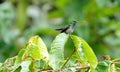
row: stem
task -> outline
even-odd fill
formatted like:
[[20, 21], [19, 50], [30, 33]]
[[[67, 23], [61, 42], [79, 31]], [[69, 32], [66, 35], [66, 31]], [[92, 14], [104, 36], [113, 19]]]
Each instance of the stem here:
[[90, 66], [83, 66], [79, 67], [76, 67], [77, 70], [82, 69], [90, 68]]
[[76, 51], [74, 47], [74, 49], [72, 53], [66, 61], [61, 68], [62, 69], [67, 63], [75, 52]]
[[120, 64], [120, 62], [111, 62], [114, 64]]
[[44, 69], [39, 71], [37, 72], [54, 72], [54, 70], [50, 69]]
[[120, 61], [120, 58], [119, 58], [112, 60], [112, 62], [119, 61]]

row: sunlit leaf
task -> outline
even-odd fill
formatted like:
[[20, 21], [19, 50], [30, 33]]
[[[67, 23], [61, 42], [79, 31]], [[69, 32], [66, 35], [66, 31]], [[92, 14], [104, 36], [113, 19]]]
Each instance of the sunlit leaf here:
[[85, 55], [88, 61], [89, 64], [90, 62], [90, 65], [91, 69], [95, 69], [98, 63], [98, 62], [97, 58], [92, 49], [87, 43], [88, 42], [85, 42], [81, 37], [80, 39], [82, 42], [82, 46], [84, 50]]
[[57, 35], [53, 42], [51, 46], [50, 54], [50, 58], [49, 65], [55, 70], [61, 68], [62, 64], [63, 66], [64, 58], [64, 46], [68, 38], [68, 35], [64, 33], [60, 33], [62, 34]]
[[46, 62], [45, 61], [41, 59], [42, 60], [37, 60], [36, 63], [36, 67], [40, 69], [44, 69], [46, 66]]
[[120, 72], [120, 68], [118, 66], [116, 69], [116, 72]]
[[79, 55], [77, 55], [80, 60], [81, 63], [84, 64], [88, 61], [87, 60], [85, 56], [84, 49], [82, 47], [82, 42], [79, 37], [72, 35], [71, 36], [71, 37], [73, 41], [73, 43], [75, 47], [76, 53]]
[[0, 72], [2, 69], [2, 63], [0, 63]]
[[21, 66], [18, 67], [18, 68], [13, 71], [14, 72], [20, 72], [21, 68]]
[[5, 59], [7, 60], [2, 64], [0, 68], [0, 72], [2, 71], [3, 72], [14, 72], [14, 70], [15, 70], [20, 66], [18, 65], [14, 65], [14, 64], [16, 57], [12, 57], [12, 58]]
[[31, 62], [29, 61], [25, 61], [21, 63], [21, 71], [19, 72], [29, 72], [30, 71], [29, 68]]
[[74, 35], [71, 35], [71, 37], [73, 40], [73, 42], [77, 51], [78, 52], [80, 61], [84, 64], [86, 63], [84, 62], [88, 62], [90, 65], [91, 70], [94, 70], [96, 67], [98, 63], [97, 58], [90, 46], [86, 43], [88, 42], [86, 42], [81, 38]]
[[16, 58], [15, 64], [20, 63], [22, 60], [23, 55], [25, 51], [24, 49], [21, 49], [18, 54]]
[[44, 43], [40, 37], [38, 36], [35, 36], [31, 37], [29, 41], [27, 46], [26, 47], [26, 51], [24, 55], [24, 57], [30, 57], [36, 60], [43, 59], [47, 61], [48, 61], [49, 56], [46, 45]]
[[109, 72], [108, 69], [111, 62], [107, 60], [99, 62], [95, 70], [95, 71], [92, 72]]
[[116, 68], [114, 63], [112, 64], [110, 64], [109, 67], [108, 72], [116, 72]]

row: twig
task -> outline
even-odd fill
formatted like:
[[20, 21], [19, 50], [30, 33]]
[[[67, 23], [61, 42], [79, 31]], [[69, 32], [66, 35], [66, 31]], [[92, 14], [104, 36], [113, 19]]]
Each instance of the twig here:
[[113, 62], [120, 61], [120, 58], [118, 58], [113, 60], [111, 61]]
[[114, 64], [120, 64], [120, 62], [111, 62]]
[[82, 66], [76, 67], [77, 70], [89, 68], [91, 67], [87, 65], [88, 66]]
[[39, 72], [54, 72], [54, 70], [49, 70], [51, 69], [45, 70], [47, 69], [38, 71]]
[[74, 49], [72, 53], [66, 61], [61, 68], [62, 69], [70, 59], [75, 52], [76, 51], [74, 47]]

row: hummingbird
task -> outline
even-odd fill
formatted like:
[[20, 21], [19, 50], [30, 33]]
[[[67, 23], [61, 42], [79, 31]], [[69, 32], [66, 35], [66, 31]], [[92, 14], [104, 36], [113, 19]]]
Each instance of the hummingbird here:
[[73, 23], [72, 24], [67, 26], [63, 28], [56, 29], [56, 30], [61, 32], [61, 33], [65, 32], [67, 34], [71, 34], [74, 30], [75, 27], [77, 23], [77, 21], [73, 21]]

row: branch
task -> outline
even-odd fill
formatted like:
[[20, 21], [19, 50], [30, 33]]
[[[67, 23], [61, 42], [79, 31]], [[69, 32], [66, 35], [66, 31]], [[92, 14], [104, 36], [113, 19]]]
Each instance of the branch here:
[[76, 67], [76, 70], [84, 69], [88, 68], [89, 70], [90, 66], [88, 65], [86, 66], [82, 66]]
[[118, 58], [113, 60], [111, 61], [113, 62], [120, 61], [120, 58]]
[[62, 69], [67, 63], [75, 52], [75, 48], [72, 53], [66, 61], [61, 68]]

